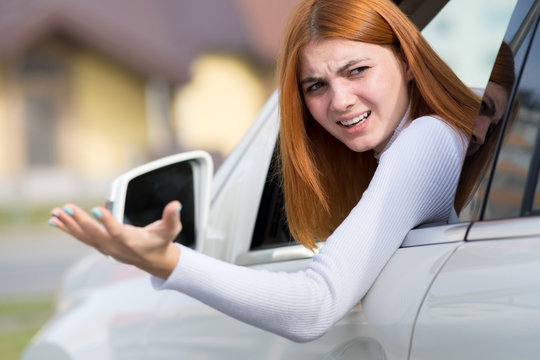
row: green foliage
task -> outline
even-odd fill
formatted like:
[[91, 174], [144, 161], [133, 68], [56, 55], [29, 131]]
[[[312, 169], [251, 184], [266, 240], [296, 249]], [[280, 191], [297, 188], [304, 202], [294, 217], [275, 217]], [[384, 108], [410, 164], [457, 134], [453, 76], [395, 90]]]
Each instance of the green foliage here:
[[[9, 206], [6, 204], [0, 204], [0, 228], [10, 227], [42, 225], [47, 223], [48, 218], [49, 219], [51, 210], [56, 206], [61, 206], [63, 203], [57, 203], [55, 204], [29, 204], [16, 206], [14, 205]], [[76, 203], [84, 209], [88, 209], [96, 205], [103, 205], [103, 200], [98, 200], [96, 201], [90, 201], [83, 203]]]
[[53, 298], [47, 298], [21, 299], [0, 299], [0, 352], [2, 360], [12, 360], [19, 359], [23, 350], [32, 338], [46, 321], [53, 313], [54, 309], [53, 304]]

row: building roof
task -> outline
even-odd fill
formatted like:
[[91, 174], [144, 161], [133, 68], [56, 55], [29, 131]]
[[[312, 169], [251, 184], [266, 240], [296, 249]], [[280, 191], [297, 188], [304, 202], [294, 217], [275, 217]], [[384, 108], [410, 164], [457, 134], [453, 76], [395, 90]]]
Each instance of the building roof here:
[[183, 82], [189, 75], [189, 65], [194, 57], [205, 51], [236, 51], [252, 55], [264, 61], [272, 61], [277, 51], [277, 46], [287, 17], [297, 0], [280, 0], [264, 1], [242, 0], [35, 0], [0, 0], [0, 59], [8, 59], [22, 53], [38, 41], [54, 34], [61, 34], [93, 48], [144, 74], [158, 76], [172, 82]]

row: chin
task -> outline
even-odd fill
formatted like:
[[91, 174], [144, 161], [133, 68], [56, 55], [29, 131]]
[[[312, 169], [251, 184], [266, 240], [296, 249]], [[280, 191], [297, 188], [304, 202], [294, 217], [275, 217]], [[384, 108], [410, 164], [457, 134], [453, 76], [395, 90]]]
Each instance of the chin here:
[[351, 150], [355, 152], [366, 152], [374, 149], [377, 145], [378, 144], [365, 143], [367, 142], [363, 141], [361, 142], [348, 142], [350, 143], [345, 142], [345, 145]]
[[360, 153], [362, 152], [366, 152], [374, 149], [372, 148], [374, 147], [368, 146], [351, 145], [347, 145], [348, 148], [352, 151]]

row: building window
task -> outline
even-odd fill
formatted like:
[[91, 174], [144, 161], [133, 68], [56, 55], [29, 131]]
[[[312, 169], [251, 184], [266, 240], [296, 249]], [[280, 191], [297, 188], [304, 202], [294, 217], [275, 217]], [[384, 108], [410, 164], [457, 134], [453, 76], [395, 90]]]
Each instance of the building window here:
[[58, 117], [57, 104], [53, 99], [43, 96], [27, 96], [24, 100], [24, 105], [26, 129], [26, 145], [27, 163], [29, 167], [40, 166], [54, 166], [57, 161], [56, 149], [58, 129]]

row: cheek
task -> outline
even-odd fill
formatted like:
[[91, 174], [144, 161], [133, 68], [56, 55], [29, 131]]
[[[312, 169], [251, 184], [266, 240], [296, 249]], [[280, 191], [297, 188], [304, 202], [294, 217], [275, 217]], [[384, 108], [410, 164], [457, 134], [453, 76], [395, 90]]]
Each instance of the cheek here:
[[319, 123], [321, 123], [324, 118], [325, 111], [324, 109], [324, 105], [323, 101], [319, 98], [315, 98], [317, 99], [305, 99], [305, 102], [307, 109], [315, 120]]

